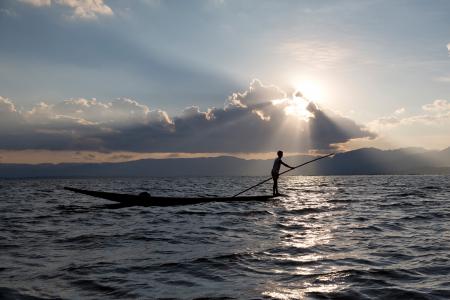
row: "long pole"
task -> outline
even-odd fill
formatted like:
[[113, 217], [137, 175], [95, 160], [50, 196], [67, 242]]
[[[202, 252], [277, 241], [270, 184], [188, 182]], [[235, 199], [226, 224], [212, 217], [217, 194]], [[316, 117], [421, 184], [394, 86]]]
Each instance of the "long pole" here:
[[[296, 166], [283, 172], [279, 173], [279, 177], [280, 176], [295, 169], [299, 168], [303, 166], [321, 159], [334, 155], [336, 153], [332, 153], [327, 155], [319, 157], [309, 161]], [[238, 193], [233, 196], [234, 197], [238, 196], [248, 191], [253, 188], [258, 186], [272, 179], [272, 177], [271, 177], [267, 179], [242, 191]]]

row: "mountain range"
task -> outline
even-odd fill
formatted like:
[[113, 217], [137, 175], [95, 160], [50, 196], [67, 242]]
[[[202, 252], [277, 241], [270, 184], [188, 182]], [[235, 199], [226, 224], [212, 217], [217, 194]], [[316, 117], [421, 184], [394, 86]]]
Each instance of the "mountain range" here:
[[[76, 163], [42, 164], [33, 165], [27, 164], [0, 164], [0, 178], [51, 177], [120, 177], [173, 176], [269, 176], [273, 160], [261, 160], [255, 159], [249, 160], [228, 156], [207, 158], [181, 158], [159, 159], [147, 159], [116, 163]], [[362, 175], [391, 174], [450, 174], [450, 147], [440, 151], [427, 150], [420, 148], [406, 148], [394, 150], [382, 150], [374, 148], [363, 148], [346, 152], [338, 153], [332, 157], [323, 159], [292, 171], [290, 175]], [[295, 166], [317, 157], [310, 155], [298, 155], [283, 158], [283, 160], [290, 165]]]

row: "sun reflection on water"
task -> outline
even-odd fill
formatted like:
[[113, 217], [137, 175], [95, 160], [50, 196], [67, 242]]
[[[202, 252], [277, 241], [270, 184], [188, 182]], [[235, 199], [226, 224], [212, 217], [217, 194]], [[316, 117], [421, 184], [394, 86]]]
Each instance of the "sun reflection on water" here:
[[283, 283], [267, 282], [261, 295], [277, 299], [303, 299], [312, 293], [331, 293], [344, 288], [343, 279], [348, 275], [344, 272], [340, 272], [338, 267], [326, 262], [330, 255], [328, 251], [323, 250], [334, 238], [334, 233], [339, 228], [334, 221], [334, 203], [327, 200], [333, 197], [334, 187], [323, 187], [322, 177], [306, 177], [296, 176], [285, 179], [286, 191], [289, 196], [278, 205], [283, 212], [277, 220], [280, 230], [279, 248], [283, 249], [283, 253], [277, 253], [273, 258], [274, 264], [278, 267], [271, 269], [274, 274], [283, 274], [287, 280]]

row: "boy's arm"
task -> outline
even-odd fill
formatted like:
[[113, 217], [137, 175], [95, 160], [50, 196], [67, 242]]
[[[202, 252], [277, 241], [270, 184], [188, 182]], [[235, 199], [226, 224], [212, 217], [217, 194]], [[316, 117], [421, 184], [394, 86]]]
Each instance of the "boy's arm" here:
[[282, 161], [281, 160], [281, 164], [291, 169], [294, 169], [294, 167], [292, 167]]

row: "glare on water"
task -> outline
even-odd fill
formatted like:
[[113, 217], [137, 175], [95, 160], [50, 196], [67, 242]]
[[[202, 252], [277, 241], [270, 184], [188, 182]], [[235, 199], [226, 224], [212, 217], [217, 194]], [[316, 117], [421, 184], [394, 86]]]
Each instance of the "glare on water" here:
[[[73, 298], [96, 299], [101, 292], [119, 298], [197, 298], [202, 297], [298, 299], [307, 298], [419, 298], [446, 298], [450, 295], [447, 262], [450, 243], [448, 218], [450, 214], [448, 176], [379, 176], [313, 177], [289, 176], [280, 179], [280, 187], [287, 197], [267, 202], [217, 203], [163, 208], [133, 207], [118, 209], [108, 208], [109, 202], [85, 196], [75, 196], [59, 188], [66, 185], [90, 189], [130, 193], [149, 190], [153, 195], [199, 196], [232, 194], [262, 180], [257, 177], [144, 178], [17, 180], [0, 182], [2, 193], [0, 204], [0, 250], [0, 295], [8, 293], [48, 298]], [[249, 194], [265, 194], [271, 191], [271, 183], [258, 187]]]

